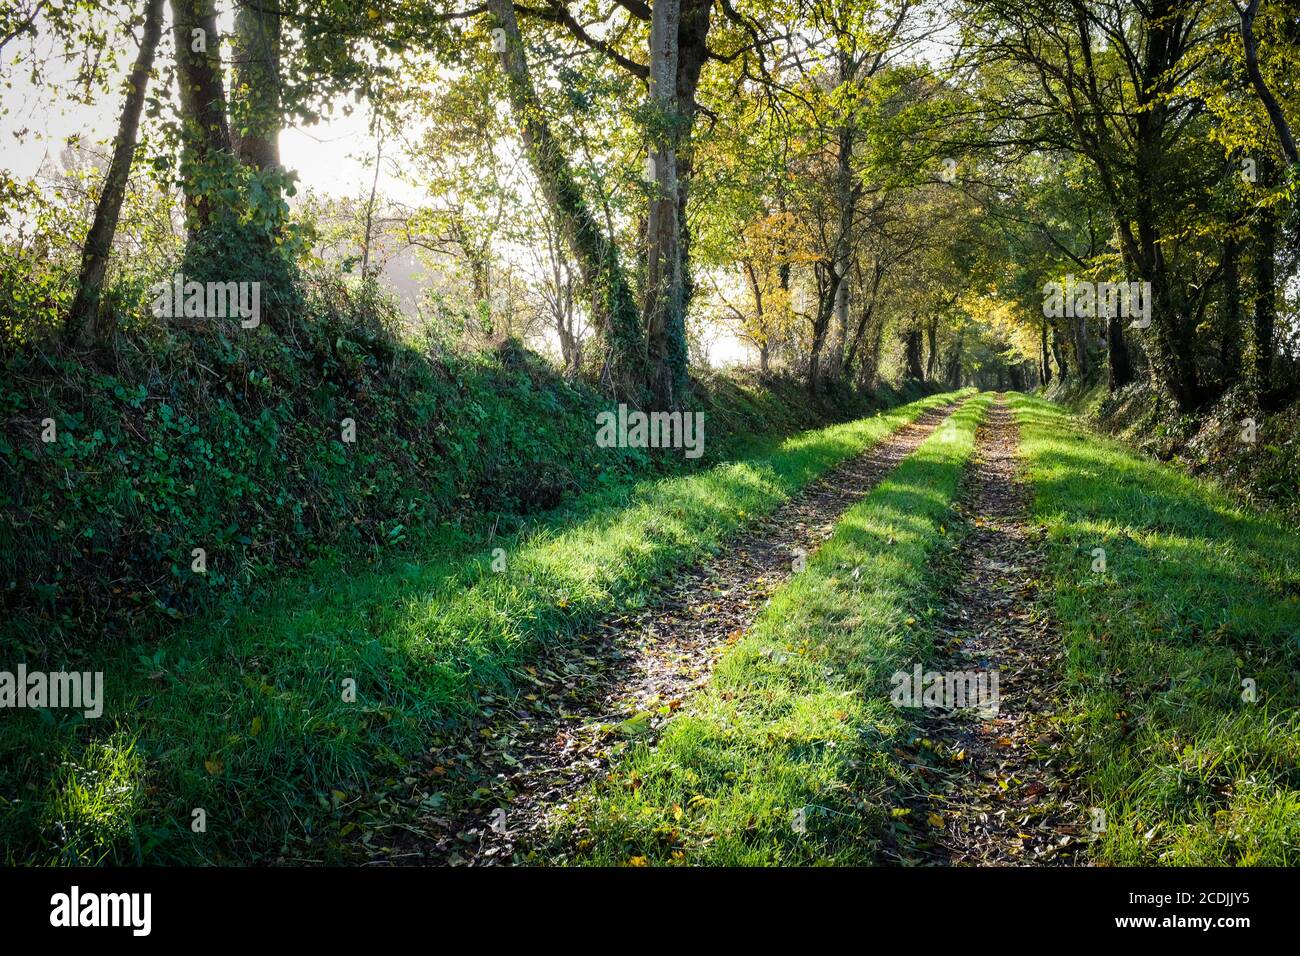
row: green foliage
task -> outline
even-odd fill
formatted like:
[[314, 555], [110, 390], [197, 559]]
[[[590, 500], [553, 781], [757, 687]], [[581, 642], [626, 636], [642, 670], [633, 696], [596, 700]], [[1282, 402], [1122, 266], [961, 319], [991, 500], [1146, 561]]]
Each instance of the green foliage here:
[[[378, 556], [394, 545], [394, 527], [413, 528], [470, 511], [532, 512], [601, 477], [601, 472], [571, 474], [567, 465], [588, 453], [598, 395], [561, 380], [537, 359], [509, 368], [482, 356], [425, 356], [393, 337], [397, 316], [375, 289], [322, 280], [295, 313], [273, 299], [275, 328], [239, 329], [237, 323], [176, 334], [159, 332], [154, 347], [134, 353], [116, 374], [91, 371], [66, 358], [23, 351], [8, 358], [0, 402], [6, 424], [0, 456], [11, 478], [3, 487], [6, 632], [37, 648], [81, 640], [90, 632], [121, 633], [160, 615], [178, 617], [215, 594], [242, 591], [248, 583], [336, 548]], [[611, 449], [604, 470], [624, 474], [645, 456]], [[191, 572], [191, 549], [202, 547], [209, 556], [206, 576]], [[343, 444], [341, 422], [356, 421], [357, 443]], [[54, 419], [58, 441], [42, 443], [43, 419]]]

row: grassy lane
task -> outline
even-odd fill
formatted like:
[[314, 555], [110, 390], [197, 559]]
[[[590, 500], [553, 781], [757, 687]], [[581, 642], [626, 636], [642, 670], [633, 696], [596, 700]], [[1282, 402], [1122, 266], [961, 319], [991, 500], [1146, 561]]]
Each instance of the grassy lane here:
[[[488, 549], [431, 554], [427, 561], [353, 575], [332, 568], [292, 578], [264, 604], [187, 626], [164, 646], [81, 665], [106, 672], [104, 716], [95, 722], [31, 711], [12, 711], [0, 725], [0, 846], [12, 862], [251, 861], [270, 858], [308, 837], [314, 859], [333, 859], [341, 810], [360, 790], [400, 775], [408, 759], [465, 716], [514, 691], [516, 675], [546, 642], [566, 640], [599, 615], [641, 603], [663, 577], [715, 548], [749, 518], [770, 511], [809, 481], [953, 396], [936, 396], [883, 414], [794, 436], [753, 457], [684, 476], [588, 496], [527, 536], [498, 539], [497, 571]], [[191, 824], [196, 808], [205, 810], [206, 832], [195, 833]], [[353, 681], [356, 700], [345, 699]]]
[[1052, 544], [1051, 595], [1066, 645], [1070, 700], [1080, 751], [1077, 757], [1106, 826], [1094, 848], [1095, 859], [1116, 864], [1299, 864], [1300, 856], [1300, 534], [1272, 516], [1243, 512], [1222, 491], [1095, 435], [1072, 422], [1067, 412], [1037, 399], [1014, 399], [1038, 518], [1047, 526]]
[[[928, 642], [914, 617], [914, 602], [927, 591], [927, 556], [945, 541], [948, 516], [961, 474], [973, 448], [975, 428], [992, 399], [984, 395], [961, 408], [866, 498], [843, 515], [832, 537], [809, 560], [807, 568], [779, 590], [752, 629], [721, 658], [711, 686], [670, 723], [654, 747], [639, 744], [560, 821], [557, 854], [595, 863], [746, 865], [873, 862], [876, 837], [890, 817], [880, 798], [898, 775], [891, 749], [911, 724], [889, 701], [890, 674], [928, 656]], [[565, 838], [576, 828], [576, 848]]]

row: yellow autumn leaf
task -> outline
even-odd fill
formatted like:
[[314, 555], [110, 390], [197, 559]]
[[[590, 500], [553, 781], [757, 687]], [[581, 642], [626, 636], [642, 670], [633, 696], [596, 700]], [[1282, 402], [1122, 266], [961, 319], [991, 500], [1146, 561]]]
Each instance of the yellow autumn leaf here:
[[253, 718], [251, 729], [251, 735], [255, 737], [259, 735], [263, 728], [263, 719], [259, 716]]
[[943, 828], [945, 824], [945, 820], [941, 814], [936, 812], [931, 812], [927, 817], [927, 821], [932, 827], [939, 828]]
[[216, 776], [221, 774], [224, 769], [224, 763], [220, 758], [214, 756], [206, 759], [204, 763], [205, 768], [210, 775]]
[[644, 867], [648, 866], [648, 862], [646, 856], [634, 856], [629, 859], [628, 866], [635, 867]]

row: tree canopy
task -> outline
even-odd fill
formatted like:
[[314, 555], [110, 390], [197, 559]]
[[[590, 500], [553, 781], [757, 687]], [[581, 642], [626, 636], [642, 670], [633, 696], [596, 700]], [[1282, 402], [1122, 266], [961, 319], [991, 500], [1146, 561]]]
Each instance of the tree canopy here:
[[[1296, 392], [1295, 68], [1300, 54], [1300, 23], [1294, 3], [1229, 0], [1000, 0], [966, 3], [865, 0], [607, 0], [334, 2], [6, 0], [0, 13], [3, 78], [10, 91], [34, 85], [72, 103], [114, 104], [118, 119], [110, 142], [68, 141], [61, 165], [3, 179], [5, 341], [11, 348], [56, 346], [103, 357], [118, 336], [148, 325], [145, 289], [171, 271], [267, 283], [273, 308], [292, 309], [297, 289], [323, 268], [363, 281], [411, 286], [414, 261], [432, 263], [434, 276], [407, 290], [408, 319], [471, 347], [518, 336], [636, 407], [688, 407], [692, 376], [718, 335], [764, 370], [787, 369], [819, 395], [872, 384], [883, 374], [940, 382], [1033, 386], [1106, 377], [1112, 390], [1147, 382], [1182, 412], [1196, 412], [1238, 387], [1268, 404]], [[368, 118], [374, 177], [346, 197], [302, 189], [280, 159], [281, 132], [357, 113]], [[410, 195], [385, 195], [379, 170], [395, 170]]]

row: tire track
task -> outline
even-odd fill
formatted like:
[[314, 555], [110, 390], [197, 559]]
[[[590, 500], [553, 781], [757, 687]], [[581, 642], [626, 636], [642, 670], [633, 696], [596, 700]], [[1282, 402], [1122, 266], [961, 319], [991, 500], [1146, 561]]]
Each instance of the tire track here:
[[994, 715], [974, 709], [926, 709], [919, 736], [908, 750], [921, 789], [907, 800], [917, 824], [895, 849], [902, 862], [941, 865], [1068, 865], [1088, 834], [1087, 811], [1080, 805], [1075, 777], [1067, 770], [1068, 748], [1054, 715], [1061, 707], [1061, 643], [1056, 627], [1037, 596], [1044, 561], [1039, 532], [1028, 524], [1028, 491], [1018, 478], [1018, 428], [1001, 395], [977, 433], [976, 447], [959, 506], [970, 529], [953, 553], [936, 630], [939, 658], [931, 669], [946, 673], [997, 672], [999, 701]]

